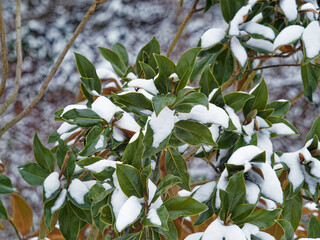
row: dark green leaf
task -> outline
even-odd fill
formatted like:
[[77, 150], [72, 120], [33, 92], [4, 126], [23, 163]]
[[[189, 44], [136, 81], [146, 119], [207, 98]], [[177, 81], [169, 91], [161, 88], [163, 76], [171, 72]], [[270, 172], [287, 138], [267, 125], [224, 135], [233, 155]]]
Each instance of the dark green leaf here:
[[[85, 221], [85, 222], [90, 224], [91, 226], [92, 224], [92, 217], [90, 209], [83, 209], [79, 207], [78, 206], [71, 203], [69, 203], [69, 206], [78, 217], [80, 220]], [[81, 230], [81, 225], [80, 228]]]
[[11, 181], [7, 176], [0, 174], [0, 194], [5, 194], [15, 192], [15, 190], [12, 185]]
[[209, 106], [208, 98], [207, 98], [205, 94], [196, 92], [189, 92], [191, 93], [187, 93], [181, 98], [179, 93], [175, 103], [173, 107], [174, 107], [176, 111], [186, 113], [190, 112], [193, 107], [197, 105], [202, 105], [208, 108]]
[[234, 145], [239, 137], [239, 134], [229, 131], [224, 131], [223, 133], [218, 140], [217, 143], [220, 149], [225, 149], [229, 148]]
[[98, 48], [100, 53], [106, 60], [110, 62], [114, 70], [118, 75], [118, 76], [123, 77], [126, 71], [127, 67], [123, 60], [120, 57], [117, 53], [109, 49], [101, 47]]
[[276, 220], [283, 230], [284, 231], [284, 235], [282, 236], [281, 240], [290, 240], [294, 239], [294, 231], [291, 225], [288, 221], [283, 219], [278, 219], [280, 220]]
[[64, 113], [62, 117], [73, 122], [80, 127], [90, 127], [101, 123], [105, 120], [102, 120], [100, 116], [92, 110], [90, 109], [72, 109]]
[[[218, 54], [211, 54], [197, 60], [193, 71], [190, 77], [190, 82], [192, 83], [196, 81], [198, 76], [198, 75], [202, 73], [203, 69], [211, 64], [213, 64], [218, 56]], [[200, 53], [201, 55], [201, 52]]]
[[119, 183], [120, 186], [122, 190], [128, 197], [133, 196], [137, 196], [138, 198], [142, 198], [143, 196], [143, 188], [140, 177], [140, 172], [135, 168], [129, 165], [123, 164], [118, 164], [116, 169], [116, 173]]
[[269, 108], [274, 109], [274, 112], [272, 114], [273, 116], [277, 116], [282, 117], [287, 113], [290, 108], [291, 104], [290, 101], [281, 101], [277, 100], [279, 101], [275, 101], [268, 103], [266, 108], [269, 109]]
[[318, 81], [320, 78], [320, 73], [319, 68], [314, 67], [311, 62], [306, 64], [302, 61], [301, 66], [301, 74], [304, 90], [304, 96], [306, 96], [312, 103], [312, 95], [316, 90], [318, 85]]
[[177, 64], [176, 72], [180, 80], [180, 81], [177, 82], [176, 89], [174, 90], [178, 91], [184, 88], [186, 85], [193, 70], [196, 60], [196, 58], [201, 49], [202, 48], [191, 48], [184, 53], [180, 59]]
[[[59, 140], [59, 144], [56, 156], [57, 160], [57, 163], [60, 169], [62, 167], [65, 157], [71, 146], [68, 146], [63, 140]], [[63, 173], [65, 177], [70, 178], [74, 172], [75, 166], [76, 157], [74, 152], [72, 151], [69, 156], [69, 158], [64, 173]]]
[[[224, 98], [222, 94], [222, 89], [220, 86], [215, 92], [211, 98], [210, 101], [210, 103], [214, 104], [219, 107], [223, 108], [225, 106], [225, 102]], [[230, 121], [232, 124], [231, 118]]]
[[110, 133], [110, 129], [108, 128], [103, 128], [100, 126], [94, 126], [90, 131], [86, 137], [86, 143], [84, 149], [77, 155], [82, 156], [88, 156], [93, 154], [94, 153], [102, 150], [105, 149], [108, 143], [107, 138], [109, 137]]
[[107, 197], [113, 190], [113, 188], [111, 188], [108, 190], [106, 190], [106, 189], [101, 183], [97, 182], [96, 184], [91, 187], [89, 191], [89, 195], [92, 199], [94, 203], [97, 203], [101, 201]]
[[33, 185], [42, 185], [45, 178], [51, 173], [46, 169], [44, 169], [40, 167], [37, 163], [29, 163], [18, 167], [19, 172], [23, 178], [28, 184]]
[[139, 52], [136, 61], [136, 68], [138, 76], [141, 77], [142, 75], [142, 70], [140, 67], [139, 61], [147, 64], [155, 71], [157, 70], [157, 65], [155, 60], [154, 53], [156, 54], [160, 54], [160, 45], [156, 38], [154, 36], [151, 41], [149, 41]]
[[219, 85], [212, 73], [210, 69], [210, 66], [207, 66], [202, 73], [199, 83], [199, 85], [201, 88], [201, 92], [205, 94], [208, 97], [212, 90], [219, 87]]
[[156, 212], [161, 221], [161, 225], [156, 225], [150, 221], [150, 219], [146, 216], [142, 219], [141, 223], [145, 226], [158, 227], [163, 229], [164, 230], [169, 230], [168, 227], [168, 222], [169, 214], [167, 210], [164, 206], [160, 207], [161, 208], [156, 209]]
[[69, 204], [66, 204], [63, 209], [60, 210], [59, 217], [59, 222], [60, 230], [62, 234], [66, 239], [71, 240], [75, 240], [77, 239], [80, 228], [80, 221], [77, 215], [76, 216], [70, 207]]
[[167, 231], [160, 228], [154, 228], [154, 230], [164, 236], [166, 239], [171, 240], [176, 240], [178, 239], [178, 235], [177, 230], [174, 223], [172, 222], [174, 221], [168, 221], [168, 226], [169, 230]]
[[320, 140], [320, 116], [318, 116], [316, 120], [314, 122], [306, 138], [305, 142], [306, 142], [314, 137], [315, 134]]
[[167, 94], [157, 95], [152, 98], [152, 102], [153, 108], [157, 117], [161, 110], [168, 106], [172, 105], [175, 101], [176, 98], [174, 94], [169, 93]]
[[100, 218], [101, 220], [102, 221], [107, 224], [113, 224], [114, 220], [114, 218], [112, 212], [112, 211], [109, 205], [108, 205], [106, 206], [102, 209], [102, 210]]
[[190, 197], [174, 197], [169, 199], [165, 202], [162, 204], [165, 206], [169, 213], [169, 219], [175, 219], [181, 216], [191, 216], [205, 211], [209, 208], [207, 206]]
[[295, 195], [294, 196], [290, 196], [290, 185], [287, 185], [286, 189], [284, 190], [285, 200], [283, 204], [283, 209], [282, 214], [283, 218], [289, 222], [292, 226], [294, 231], [296, 230], [300, 222], [300, 220], [302, 212], [302, 207], [303, 201], [302, 196], [300, 191]]
[[182, 121], [178, 121], [175, 125], [174, 132], [177, 138], [184, 142], [188, 144], [197, 146], [206, 145], [217, 146], [217, 145], [212, 138], [211, 132], [210, 131], [207, 126], [201, 123], [193, 121], [187, 120], [180, 120]]
[[165, 164], [168, 174], [171, 174], [180, 178], [182, 182], [181, 184], [177, 184], [180, 186], [190, 192], [190, 188], [189, 184], [190, 178], [187, 165], [184, 159], [178, 151], [173, 148], [169, 147], [167, 147], [167, 149], [165, 157]]
[[257, 226], [261, 229], [265, 229], [271, 227], [274, 223], [275, 220], [279, 218], [280, 215], [282, 210], [281, 209], [269, 210], [264, 209], [260, 209], [260, 210], [254, 212], [244, 221], [247, 223], [249, 223], [253, 224]]
[[233, 222], [237, 225], [238, 225], [238, 221], [240, 223], [246, 222], [245, 221], [254, 210], [255, 208], [255, 204], [238, 204], [240, 205], [236, 206], [232, 214], [231, 218]]
[[228, 48], [223, 51], [223, 52], [219, 54], [213, 66], [213, 71], [212, 71], [215, 78], [219, 84], [220, 85], [221, 85], [229, 80], [229, 79], [232, 75], [234, 68], [234, 59], [231, 52], [230, 48]]
[[143, 111], [147, 110], [151, 111], [153, 110], [152, 105], [150, 100], [146, 98], [143, 94], [136, 92], [127, 92], [129, 93], [118, 95], [113, 93], [112, 95], [113, 99], [121, 104], [125, 105], [127, 107], [133, 112], [140, 115], [141, 114], [143, 114]]
[[169, 174], [162, 179], [157, 187], [156, 191], [152, 200], [152, 202], [154, 202], [164, 193], [170, 188], [176, 184], [181, 183], [181, 179], [179, 177]]
[[94, 82], [95, 83], [93, 78], [89, 78], [81, 77], [80, 80], [81, 78], [81, 82], [82, 90], [84, 87], [86, 91], [83, 92], [84, 94], [90, 102], [94, 102], [90, 100], [94, 98], [92, 96], [88, 97], [87, 94], [89, 94], [93, 96], [95, 96], [99, 94], [95, 88]]
[[320, 238], [320, 225], [316, 217], [312, 214], [310, 215], [310, 219], [308, 227], [308, 236], [306, 237], [311, 238]]
[[0, 219], [3, 220], [9, 220], [8, 214], [5, 208], [1, 199], [0, 200]]
[[246, 118], [251, 111], [256, 110], [263, 110], [266, 108], [268, 99], [268, 88], [266, 83], [263, 78], [262, 80], [259, 84], [253, 91], [249, 93], [254, 96], [254, 98], [247, 100], [243, 108], [243, 112]]
[[135, 141], [129, 142], [129, 143], [125, 149], [122, 158], [122, 162], [133, 166], [138, 169], [142, 168], [141, 167], [141, 161], [144, 151], [144, 146], [143, 144], [144, 136], [142, 132], [141, 131], [138, 137]]
[[141, 62], [139, 62], [139, 63], [144, 75], [143, 77], [146, 79], [153, 79], [156, 75], [156, 74], [153, 68], [149, 65], [145, 63]]
[[226, 22], [227, 22], [231, 21], [237, 12], [242, 6], [246, 5], [246, 1], [244, 0], [221, 0], [220, 3], [222, 14]]
[[121, 61], [123, 62], [125, 66], [128, 66], [128, 54], [125, 48], [122, 44], [118, 43], [112, 45], [112, 50], [119, 56]]
[[160, 93], [166, 94], [170, 92], [171, 92], [172, 88], [171, 81], [170, 83], [169, 76], [174, 73], [175, 73], [176, 69], [176, 65], [168, 58], [164, 56], [160, 55], [154, 54], [155, 58], [158, 68], [159, 72], [157, 76], [154, 81], [156, 87]]
[[37, 162], [42, 168], [52, 172], [54, 171], [54, 159], [52, 154], [51, 151], [44, 146], [39, 139], [36, 132], [34, 137], [33, 144], [33, 150], [35, 158]]
[[233, 108], [234, 111], [237, 112], [240, 110], [249, 99], [253, 98], [255, 97], [250, 94], [242, 92], [231, 92], [233, 93], [229, 93], [225, 95], [224, 94], [224, 99], [226, 103], [229, 107]]

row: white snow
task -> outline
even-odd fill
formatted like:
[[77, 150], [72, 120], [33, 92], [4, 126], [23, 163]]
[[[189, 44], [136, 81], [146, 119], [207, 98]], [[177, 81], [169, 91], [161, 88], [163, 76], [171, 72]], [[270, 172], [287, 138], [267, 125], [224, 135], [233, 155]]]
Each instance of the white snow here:
[[147, 219], [149, 219], [152, 224], [159, 226], [161, 226], [161, 220], [157, 213], [157, 210], [155, 209], [150, 209], [149, 213], [148, 211]]
[[174, 127], [175, 120], [174, 111], [171, 110], [167, 107], [165, 107], [159, 114], [157, 117], [155, 113], [153, 113], [149, 122], [150, 126], [153, 131], [153, 141], [152, 146], [155, 148], [159, 147], [160, 143], [164, 140], [171, 134]]
[[126, 78], [133, 80], [138, 78], [137, 77], [134, 73], [130, 72], [126, 75]]
[[66, 199], [67, 190], [65, 189], [63, 189], [60, 193], [57, 199], [51, 209], [51, 213], [53, 213], [60, 208], [61, 208], [61, 207], [64, 203]]
[[254, 235], [261, 240], [275, 240], [275, 238], [269, 234], [265, 232], [259, 231], [261, 232], [259, 232], [256, 234]]
[[100, 95], [96, 90], [92, 90], [91, 93], [96, 96], [100, 96]]
[[308, 208], [310, 211], [317, 211], [320, 210], [316, 207], [317, 205], [317, 204], [313, 202], [309, 202], [305, 204], [304, 203], [304, 207]]
[[83, 182], [89, 191], [91, 187], [97, 183], [97, 181], [95, 180], [90, 180], [86, 181], [82, 181], [82, 184]]
[[230, 240], [246, 240], [246, 237], [243, 231], [236, 225], [224, 225], [220, 218], [218, 218], [212, 222], [207, 228], [204, 233], [202, 237], [202, 240], [223, 240], [221, 239]]
[[256, 204], [259, 198], [260, 193], [260, 189], [258, 185], [250, 181], [246, 180], [245, 182], [246, 192], [246, 198], [249, 204]]
[[60, 135], [64, 133], [66, 133], [73, 129], [73, 128], [77, 128], [77, 126], [76, 125], [72, 125], [66, 122], [65, 122], [63, 123], [62, 123], [60, 127], [57, 129], [57, 133]]
[[251, 169], [251, 164], [250, 162], [254, 157], [263, 152], [261, 149], [256, 146], [252, 145], [248, 145], [237, 149], [231, 156], [228, 161], [228, 164], [239, 165], [243, 165], [245, 169], [243, 170], [246, 172]]
[[[138, 93], [140, 93], [144, 95], [147, 99], [152, 100], [152, 99], [154, 96], [145, 90], [141, 88], [141, 89], [138, 90]], [[147, 111], [151, 111], [149, 110], [144, 110]]]
[[157, 94], [158, 92], [158, 91], [154, 83], [154, 80], [152, 79], [137, 79], [130, 81], [128, 84], [129, 87], [135, 87], [142, 88], [147, 91], [153, 94]]
[[139, 125], [129, 113], [125, 112], [123, 112], [123, 115], [120, 120], [116, 121], [115, 124], [118, 128], [125, 129], [134, 132], [139, 132], [141, 128]]
[[234, 35], [239, 35], [240, 33], [239, 29], [239, 25], [243, 23], [244, 22], [246, 17], [248, 13], [251, 8], [250, 5], [246, 5], [248, 6], [242, 6], [238, 11], [234, 17], [230, 22], [229, 33], [229, 35], [233, 36]]
[[139, 217], [142, 207], [137, 197], [135, 196], [131, 196], [122, 206], [120, 209], [118, 216], [116, 219], [116, 224], [115, 224], [118, 231], [120, 232], [126, 228], [124, 227], [126, 227], [131, 224]]
[[46, 198], [50, 198], [60, 187], [59, 173], [57, 172], [53, 172], [49, 174], [45, 180], [44, 179], [43, 185], [45, 196]]
[[273, 153], [273, 147], [272, 143], [270, 139], [270, 133], [266, 130], [261, 130], [257, 132], [257, 147], [258, 147], [262, 150], [266, 152], [266, 162], [269, 164], [271, 164], [271, 157]]
[[88, 108], [84, 105], [76, 104], [73, 104], [66, 106], [63, 111], [61, 115], [59, 116], [62, 116], [67, 112], [73, 109], [86, 109]]
[[200, 202], [207, 202], [212, 194], [215, 188], [217, 182], [213, 181], [200, 186], [196, 191], [192, 197], [196, 200]]
[[169, 80], [170, 78], [172, 82], [176, 82], [180, 81], [180, 80], [177, 74], [176, 73], [172, 73], [169, 77]]
[[275, 123], [267, 130], [271, 133], [275, 133], [279, 135], [291, 135], [296, 133], [289, 127], [285, 124], [283, 123]]
[[228, 114], [233, 124], [236, 128], [236, 130], [233, 130], [236, 132], [241, 134], [242, 132], [242, 127], [241, 125], [239, 116], [236, 114], [232, 108], [226, 105], [225, 104], [224, 108]]
[[157, 187], [148, 177], [148, 205], [150, 204], [155, 194]]
[[112, 136], [116, 141], [121, 142], [125, 140], [126, 138], [125, 133], [121, 130], [118, 128], [114, 126], [113, 128], [112, 135]]
[[[212, 135], [213, 140], [216, 141], [217, 141], [220, 136], [220, 132], [219, 125], [213, 124], [211, 124], [213, 125], [209, 127], [209, 129]], [[179, 152], [181, 149], [180, 147], [180, 149]], [[183, 152], [185, 151], [180, 151]], [[188, 148], [188, 145], [187, 146]], [[179, 150], [179, 147], [178, 148]]]
[[228, 182], [228, 173], [226, 167], [221, 174], [221, 175], [217, 184], [216, 189], [217, 187], [216, 193], [216, 197], [215, 206], [218, 210], [220, 208], [221, 204], [221, 202], [219, 192], [220, 189], [225, 190], [227, 188]]
[[130, 143], [135, 142], [133, 141], [137, 140], [138, 136], [139, 138], [140, 132], [136, 132], [131, 138], [129, 142]]
[[304, 30], [304, 27], [297, 25], [290, 25], [283, 29], [277, 36], [274, 41], [273, 50], [276, 50], [279, 46], [290, 44], [298, 40], [301, 36]]
[[194, 233], [187, 236], [184, 240], [200, 240], [204, 233], [205, 232], [196, 232], [198, 233]]
[[[301, 11], [306, 11], [306, 15], [308, 19], [312, 21], [317, 20], [318, 15], [319, 17], [319, 12], [318, 14], [314, 13], [317, 12], [316, 7], [314, 4], [310, 3], [307, 3], [303, 4], [300, 8]], [[312, 11], [316, 11], [314, 12]]]
[[122, 110], [114, 104], [107, 98], [103, 96], [99, 96], [92, 104], [92, 110], [98, 114], [99, 116], [108, 122], [110, 122], [116, 112]]
[[114, 161], [107, 159], [103, 159], [91, 164], [83, 167], [86, 169], [92, 171], [96, 173], [102, 172], [106, 167], [111, 167], [116, 168], [116, 164], [121, 164], [121, 162]]
[[211, 103], [209, 103], [209, 109], [202, 105], [197, 105], [193, 107], [189, 113], [179, 113], [178, 117], [182, 120], [186, 120], [190, 119], [194, 120], [199, 121], [205, 124], [208, 123], [212, 123], [220, 125], [225, 128], [228, 128], [229, 124], [229, 117], [225, 110]]
[[208, 97], [209, 102], [215, 94], [219, 88], [214, 88], [210, 93]]
[[99, 149], [99, 148], [103, 147], [104, 142], [104, 138], [105, 139], [103, 135], [100, 135], [99, 139], [96, 145], [95, 144], [95, 149]]
[[243, 24], [241, 29], [242, 29], [249, 33], [250, 34], [257, 34], [262, 36], [265, 38], [272, 40], [275, 38], [275, 34], [271, 27], [264, 26], [264, 25], [253, 22], [250, 21], [250, 22]]
[[260, 13], [259, 13], [255, 16], [252, 18], [250, 22], [256, 22], [254, 23], [261, 21], [263, 19], [263, 15], [261, 11]]
[[257, 39], [251, 38], [245, 43], [249, 46], [253, 48], [262, 50], [268, 52], [273, 52], [273, 44], [269, 41], [261, 39]]
[[302, 38], [306, 52], [307, 59], [308, 58], [313, 58], [320, 54], [320, 26], [318, 21], [312, 21], [306, 28], [303, 33], [302, 36]]
[[113, 188], [112, 187], [109, 183], [102, 183], [102, 185], [107, 192], [109, 190]]
[[[121, 187], [117, 187], [116, 188], [113, 192], [111, 198], [111, 203], [112, 209], [116, 220], [118, 218], [119, 212], [124, 203], [128, 200], [128, 197], [124, 194], [120, 188]], [[114, 185], [116, 186], [116, 184]]]
[[269, 124], [262, 118], [258, 116], [255, 117], [255, 118], [258, 124], [258, 127], [259, 129], [264, 128], [269, 128]]
[[[100, 79], [106, 79], [111, 78], [116, 80], [118, 85], [121, 87], [122, 86], [122, 82], [121, 84], [119, 77], [114, 73], [114, 71], [107, 68], [97, 68], [96, 71], [97, 74]], [[110, 63], [110, 68], [112, 68], [111, 65]]]
[[70, 185], [69, 186], [68, 192], [69, 192], [71, 197], [79, 204], [84, 204], [84, 198], [86, 194], [87, 194], [89, 190], [86, 185], [86, 184], [81, 181], [82, 180], [77, 179], [73, 179]]
[[290, 22], [296, 20], [298, 16], [298, 14], [296, 0], [280, 0], [280, 7], [289, 21]]
[[259, 227], [258, 227], [255, 225], [249, 223], [245, 223], [243, 227], [242, 226], [242, 231], [243, 231], [247, 239], [251, 239], [251, 235], [256, 235], [259, 231]]
[[230, 44], [231, 50], [233, 54], [238, 61], [240, 63], [241, 67], [245, 67], [247, 60], [248, 59], [247, 54], [245, 49], [240, 42], [237, 37], [233, 36], [230, 42]]
[[224, 38], [226, 34], [226, 30], [221, 28], [211, 28], [207, 30], [206, 30], [202, 36], [201, 37], [201, 47], [206, 48], [214, 45], [220, 42]]

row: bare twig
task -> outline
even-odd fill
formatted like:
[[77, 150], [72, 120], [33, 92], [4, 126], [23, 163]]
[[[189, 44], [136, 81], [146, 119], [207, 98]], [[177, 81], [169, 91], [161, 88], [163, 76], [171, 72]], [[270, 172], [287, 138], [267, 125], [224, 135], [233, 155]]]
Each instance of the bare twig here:
[[177, 43], [186, 25], [193, 15], [193, 14], [199, 10], [196, 9], [197, 3], [198, 5], [199, 0], [195, 0], [195, 1], [191, 9], [178, 30], [176, 35], [174, 39], [170, 45], [168, 50], [167, 53], [167, 57], [169, 57], [170, 56], [172, 51]]
[[70, 148], [67, 152], [65, 156], [64, 160], [59, 173], [59, 179], [61, 178], [66, 168], [68, 161], [73, 150], [80, 140], [81, 138], [84, 134], [86, 130], [87, 129], [83, 129], [77, 137], [74, 142]]
[[255, 71], [264, 69], [271, 68], [280, 67], [289, 66], [289, 67], [293, 66], [297, 67], [295, 66], [300, 66], [300, 64], [279, 64], [277, 65], [270, 65], [256, 68], [252, 69], [248, 69], [245, 71]]
[[11, 219], [10, 221], [9, 219], [9, 222], [12, 226], [14, 229], [17, 236], [19, 240], [23, 240], [22, 239], [17, 228]]
[[2, 13], [2, 9], [1, 0], [0, 2], [0, 32], [1, 50], [1, 56], [3, 65], [2, 68], [2, 76], [0, 88], [0, 97], [3, 93], [6, 85], [6, 81], [8, 72], [8, 63], [6, 47], [5, 36], [4, 26]]
[[206, 158], [202, 158], [206, 163], [207, 161], [207, 165], [208, 163], [219, 176], [221, 175], [221, 173], [218, 169], [211, 161]]
[[190, 184], [191, 189], [192, 188], [198, 186], [203, 185], [207, 183], [212, 182], [212, 180], [207, 180], [205, 181], [197, 182]]
[[304, 91], [303, 90], [301, 91], [300, 92], [297, 96], [290, 100], [290, 103], [293, 104], [294, 103], [304, 95]]
[[107, 2], [107, 0], [103, 0], [101, 1], [95, 0], [76, 29], [71, 38], [59, 56], [57, 60], [52, 67], [50, 71], [48, 76], [47, 76], [42, 84], [40, 89], [38, 93], [31, 103], [18, 115], [6, 124], [0, 129], [0, 136], [1, 136], [9, 129], [13, 126], [23, 118], [30, 113], [30, 112], [41, 99], [43, 96], [50, 82], [60, 66], [65, 56], [70, 48], [73, 44], [75, 40], [83, 29], [85, 25], [92, 15], [96, 9], [97, 6], [102, 3]]
[[16, 76], [13, 91], [6, 101], [1, 105], [0, 110], [0, 114], [1, 116], [14, 101], [17, 97], [20, 86], [21, 75], [22, 71], [22, 52], [21, 31], [21, 0], [17, 0], [16, 13], [16, 17], [15, 21], [16, 25], [16, 49], [17, 57]]

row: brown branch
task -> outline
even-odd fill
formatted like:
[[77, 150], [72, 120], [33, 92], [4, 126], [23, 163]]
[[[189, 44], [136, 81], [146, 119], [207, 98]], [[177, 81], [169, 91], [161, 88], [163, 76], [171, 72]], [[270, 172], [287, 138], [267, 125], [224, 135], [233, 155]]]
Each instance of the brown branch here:
[[289, 66], [300, 66], [300, 64], [280, 64], [276, 65], [270, 65], [256, 68], [252, 69], [248, 69], [245, 71], [255, 71], [269, 68], [282, 67], [287, 66], [291, 67]]
[[16, 11], [16, 16], [15, 20], [16, 28], [16, 49], [17, 57], [16, 76], [13, 91], [6, 101], [1, 105], [0, 110], [0, 115], [2, 115], [12, 103], [13, 103], [17, 96], [20, 87], [20, 83], [22, 71], [22, 52], [21, 31], [21, 0], [17, 0]]
[[75, 40], [83, 29], [85, 25], [95, 11], [97, 6], [102, 3], [107, 1], [108, 0], [99, 1], [95, 0], [76, 29], [71, 38], [59, 56], [57, 60], [52, 67], [50, 71], [48, 76], [47, 76], [42, 84], [40, 89], [38, 93], [31, 103], [18, 115], [10, 121], [3, 126], [0, 130], [0, 136], [1, 136], [9, 129], [13, 126], [23, 118], [30, 113], [30, 112], [41, 99], [43, 96], [50, 82], [60, 66], [65, 56], [70, 48], [73, 44]]
[[202, 158], [205, 162], [211, 166], [216, 173], [217, 173], [220, 177], [221, 173], [218, 169], [211, 161], [206, 158]]
[[7, 76], [8, 72], [8, 63], [6, 46], [5, 37], [4, 25], [3, 21], [2, 10], [1, 0], [0, 3], [0, 32], [1, 50], [1, 56], [3, 65], [2, 68], [2, 76], [0, 88], [0, 95], [1, 97], [3, 93], [6, 85]]
[[293, 104], [294, 103], [304, 95], [304, 91], [303, 90], [301, 91], [300, 92], [297, 96], [290, 100], [290, 103]]
[[19, 240], [23, 240], [22, 239], [16, 226], [12, 220], [8, 220], [10, 224], [11, 224], [14, 229], [17, 236]]
[[174, 39], [170, 45], [168, 50], [167, 53], [167, 57], [169, 57], [170, 56], [172, 51], [176, 45], [186, 25], [196, 11], [197, 11], [196, 7], [199, 1], [200, 0], [195, 0], [195, 1], [191, 9], [178, 30], [176, 35]]
[[84, 134], [86, 130], [87, 129], [83, 129], [77, 137], [74, 142], [70, 148], [67, 152], [64, 158], [64, 160], [59, 173], [59, 179], [61, 178], [66, 168], [68, 161], [73, 150], [80, 140], [81, 138]]
[[205, 181], [197, 182], [190, 184], [191, 189], [192, 188], [198, 186], [203, 185], [207, 183], [212, 182], [212, 180], [207, 180]]

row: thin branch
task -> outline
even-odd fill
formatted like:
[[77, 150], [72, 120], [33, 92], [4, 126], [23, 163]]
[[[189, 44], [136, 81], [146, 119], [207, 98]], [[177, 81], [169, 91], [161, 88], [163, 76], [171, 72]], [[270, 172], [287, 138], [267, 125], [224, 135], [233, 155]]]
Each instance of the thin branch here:
[[192, 188], [198, 186], [203, 185], [207, 183], [212, 182], [212, 180], [207, 180], [205, 181], [197, 182], [190, 184], [191, 189]]
[[297, 67], [295, 66], [300, 66], [300, 64], [279, 64], [277, 65], [270, 65], [256, 68], [252, 69], [248, 69], [245, 71], [255, 71], [269, 68], [282, 67], [287, 66], [291, 67], [289, 66], [293, 66]]
[[1, 97], [3, 93], [6, 85], [7, 76], [8, 72], [8, 63], [6, 46], [5, 37], [4, 25], [3, 20], [2, 11], [1, 0], [0, 3], [0, 32], [1, 50], [1, 54], [3, 66], [2, 67], [2, 76], [0, 88], [0, 95]]
[[19, 240], [23, 240], [22, 239], [17, 228], [11, 219], [10, 221], [9, 219], [9, 222], [12, 226], [14, 229], [17, 236]]
[[1, 116], [14, 101], [17, 97], [20, 86], [20, 83], [22, 71], [22, 52], [21, 31], [21, 0], [17, 0], [16, 13], [15, 24], [16, 22], [16, 51], [17, 57], [16, 76], [13, 91], [6, 101], [1, 105], [0, 110], [0, 114]]
[[50, 82], [60, 66], [65, 56], [70, 48], [73, 44], [75, 40], [83, 29], [85, 25], [95, 11], [97, 6], [102, 3], [107, 2], [107, 0], [99, 1], [95, 0], [76, 29], [71, 38], [59, 56], [57, 60], [52, 67], [50, 71], [48, 76], [47, 76], [42, 84], [40, 89], [38, 93], [31, 103], [18, 115], [6, 124], [0, 129], [0, 136], [1, 136], [9, 129], [13, 126], [23, 118], [30, 113], [30, 112], [41, 99], [43, 96]]
[[80, 140], [81, 138], [84, 134], [86, 130], [87, 129], [83, 129], [77, 137], [74, 142], [70, 148], [67, 152], [65, 156], [64, 160], [59, 173], [59, 179], [61, 178], [66, 168], [68, 161], [73, 150]]
[[219, 176], [221, 175], [221, 173], [215, 165], [209, 160], [205, 158], [201, 158], [206, 162], [207, 162], [207, 165], [208, 163]]
[[303, 90], [301, 91], [300, 92], [297, 96], [290, 100], [290, 103], [293, 104], [294, 103], [304, 95], [304, 91]]
[[167, 57], [169, 57], [170, 56], [172, 51], [176, 45], [186, 25], [193, 15], [197, 11], [196, 7], [199, 1], [200, 0], [195, 0], [195, 1], [191, 9], [186, 17], [178, 30], [176, 35], [174, 39], [169, 47], [169, 48], [167, 52]]

